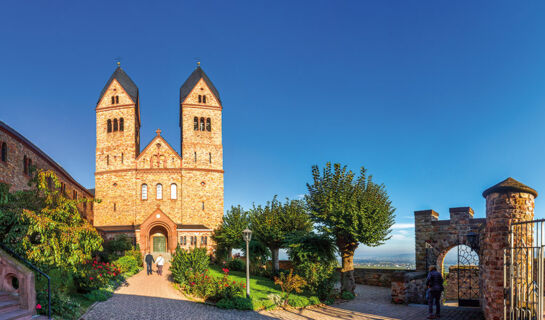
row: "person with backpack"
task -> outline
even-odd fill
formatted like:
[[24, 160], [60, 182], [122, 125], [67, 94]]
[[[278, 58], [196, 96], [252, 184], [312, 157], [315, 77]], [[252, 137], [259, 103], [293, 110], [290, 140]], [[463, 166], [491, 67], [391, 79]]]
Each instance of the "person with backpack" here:
[[[428, 275], [426, 283], [428, 290], [428, 298], [429, 314], [428, 319], [433, 319], [440, 318], [440, 307], [441, 293], [444, 289], [443, 284], [443, 278], [441, 274], [437, 270], [436, 266], [430, 266]], [[436, 312], [434, 316], [433, 312], [433, 308], [434, 302], [436, 307]]]

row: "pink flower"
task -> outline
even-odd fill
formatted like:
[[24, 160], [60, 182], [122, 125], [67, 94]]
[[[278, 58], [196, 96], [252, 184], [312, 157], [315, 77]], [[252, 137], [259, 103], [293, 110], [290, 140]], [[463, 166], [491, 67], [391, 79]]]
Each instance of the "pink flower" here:
[[43, 307], [39, 304], [37, 304], [36, 307], [36, 309], [40, 309]]
[[95, 279], [93, 277], [89, 277], [90, 281], [91, 280]]

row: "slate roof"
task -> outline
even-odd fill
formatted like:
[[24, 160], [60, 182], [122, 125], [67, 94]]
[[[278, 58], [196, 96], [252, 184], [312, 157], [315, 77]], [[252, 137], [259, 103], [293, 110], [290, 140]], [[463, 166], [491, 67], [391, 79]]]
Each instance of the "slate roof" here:
[[199, 65], [197, 67], [191, 74], [181, 87], [180, 90], [180, 104], [184, 101], [191, 91], [199, 81], [202, 78], [215, 96], [221, 104], [221, 101], [219, 93], [211, 81]]
[[98, 101], [100, 101], [113, 80], [116, 79], [124, 89], [131, 98], [135, 104], [138, 104], [138, 88], [129, 76], [125, 72], [119, 65], [111, 76], [102, 90]]
[[482, 195], [486, 198], [490, 194], [496, 192], [523, 192], [531, 194], [537, 197], [537, 191], [529, 187], [510, 177], [505, 180], [485, 190]]

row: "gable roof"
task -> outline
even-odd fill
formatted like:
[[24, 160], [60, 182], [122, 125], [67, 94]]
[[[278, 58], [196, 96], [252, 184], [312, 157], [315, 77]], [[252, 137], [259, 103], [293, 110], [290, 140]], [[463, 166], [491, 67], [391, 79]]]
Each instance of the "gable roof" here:
[[101, 100], [106, 91], [111, 84], [115, 78], [131, 98], [135, 104], [138, 104], [138, 88], [132, 80], [124, 71], [120, 66], [118, 66], [105, 85], [101, 92], [99, 99], [97, 103]]
[[184, 101], [199, 81], [202, 78], [215, 96], [221, 104], [220, 96], [218, 91], [205, 73], [199, 65], [191, 74], [181, 87], [180, 90], [180, 104]]
[[147, 151], [154, 143], [157, 140], [161, 140], [167, 147], [169, 149], [179, 158], [181, 159], [181, 157], [179, 153], [160, 135], [160, 131], [158, 130], [159, 131], [155, 137], [148, 143], [136, 158], [137, 160], [143, 157], [143, 156]]

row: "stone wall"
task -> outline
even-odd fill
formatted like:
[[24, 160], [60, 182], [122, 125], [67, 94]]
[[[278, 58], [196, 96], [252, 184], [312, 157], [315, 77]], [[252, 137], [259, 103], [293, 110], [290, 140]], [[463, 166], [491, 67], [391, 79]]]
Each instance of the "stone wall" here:
[[391, 278], [391, 289], [392, 303], [399, 304], [403, 304], [414, 303], [423, 304], [427, 303], [425, 298], [426, 288], [426, 278], [427, 276], [425, 272], [413, 271], [397, 271], [392, 273]]
[[[395, 272], [399, 272], [401, 270], [389, 269], [363, 268], [354, 268], [354, 274], [355, 282], [358, 284], [374, 286], [387, 287], [391, 287], [392, 280], [392, 276]], [[337, 268], [337, 272], [338, 272], [340, 276], [340, 268]], [[408, 271], [414, 271], [413, 269]]]
[[[61, 183], [65, 185], [65, 194], [68, 198], [81, 197], [92, 199], [94, 195], [88, 190], [82, 186], [72, 177], [58, 164], [50, 157], [22, 135], [6, 124], [0, 121], [0, 148], [4, 142], [7, 147], [6, 161], [0, 160], [0, 182], [10, 184], [10, 191], [25, 190], [30, 188], [28, 184], [31, 178], [31, 174], [25, 173], [24, 166], [24, 161], [25, 157], [31, 161], [31, 165], [37, 169], [50, 170], [55, 172]], [[93, 221], [93, 203], [81, 204], [77, 207], [84, 218]]]

